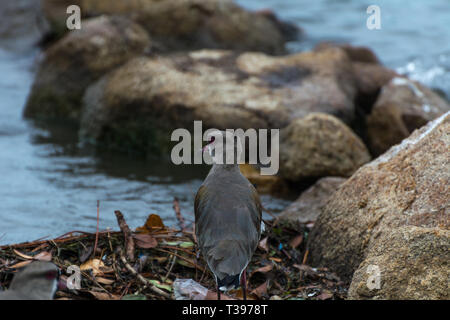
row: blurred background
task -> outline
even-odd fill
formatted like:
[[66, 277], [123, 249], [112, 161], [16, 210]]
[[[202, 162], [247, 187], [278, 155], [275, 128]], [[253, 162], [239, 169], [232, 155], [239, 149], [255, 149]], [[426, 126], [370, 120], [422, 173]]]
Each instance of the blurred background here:
[[[32, 0], [0, 1], [0, 244], [28, 241], [43, 237], [54, 237], [73, 230], [94, 231], [96, 226], [96, 200], [100, 200], [100, 228], [117, 228], [113, 210], [122, 210], [132, 228], [142, 225], [149, 213], [158, 213], [168, 225], [176, 223], [172, 205], [173, 197], [180, 199], [181, 210], [188, 223], [193, 222], [193, 198], [209, 168], [202, 166], [174, 166], [167, 160], [156, 157], [147, 159], [105, 151], [100, 153], [79, 144], [77, 130], [64, 123], [41, 123], [23, 119], [23, 109], [32, 85], [42, 50], [37, 44], [40, 40], [44, 23], [38, 15], [38, 1]], [[280, 19], [300, 26], [302, 34], [286, 44], [290, 53], [310, 50], [321, 42], [328, 41], [365, 46], [373, 50], [384, 65], [437, 90], [443, 96], [450, 98], [450, 3], [446, 0], [426, 0], [404, 1], [399, 0], [373, 1], [349, 0], [345, 1], [259, 0], [236, 0], [238, 4], [249, 10], [271, 9]], [[381, 7], [381, 30], [367, 30], [366, 25], [366, 9], [371, 3]], [[263, 194], [263, 205], [278, 213], [290, 203], [290, 200]]]

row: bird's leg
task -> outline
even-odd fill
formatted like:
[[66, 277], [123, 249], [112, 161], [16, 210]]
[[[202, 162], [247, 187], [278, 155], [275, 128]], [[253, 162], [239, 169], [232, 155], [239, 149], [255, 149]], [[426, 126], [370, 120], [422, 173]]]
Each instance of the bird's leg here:
[[246, 290], [247, 292], [246, 283], [247, 285], [246, 276], [246, 269], [244, 269], [241, 279], [241, 284], [243, 295], [243, 300], [246, 300]]
[[221, 300], [221, 295], [219, 286], [217, 283], [217, 300]]

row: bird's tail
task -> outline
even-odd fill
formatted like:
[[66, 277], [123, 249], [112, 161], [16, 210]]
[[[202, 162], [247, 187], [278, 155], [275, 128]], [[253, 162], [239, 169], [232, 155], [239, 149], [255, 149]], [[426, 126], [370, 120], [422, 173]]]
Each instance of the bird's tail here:
[[222, 279], [217, 278], [217, 280], [218, 286], [221, 291], [227, 291], [229, 290], [238, 288], [240, 285], [240, 275], [238, 274], [234, 275], [228, 275], [226, 276]]

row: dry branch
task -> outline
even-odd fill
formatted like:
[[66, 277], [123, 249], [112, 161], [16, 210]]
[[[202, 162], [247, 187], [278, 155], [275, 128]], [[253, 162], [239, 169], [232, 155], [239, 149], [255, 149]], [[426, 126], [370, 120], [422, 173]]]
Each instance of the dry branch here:
[[120, 229], [124, 235], [125, 245], [126, 254], [127, 258], [131, 261], [135, 260], [134, 248], [135, 250], [134, 240], [131, 231], [124, 218], [122, 213], [118, 210], [117, 210], [113, 213], [115, 213]]
[[171, 295], [158, 288], [151, 283], [134, 269], [127, 261], [125, 257], [122, 252], [121, 250], [120, 252], [120, 256], [121, 260], [127, 269], [129, 271], [134, 275], [152, 291], [157, 294], [162, 296], [168, 299], [172, 299]]

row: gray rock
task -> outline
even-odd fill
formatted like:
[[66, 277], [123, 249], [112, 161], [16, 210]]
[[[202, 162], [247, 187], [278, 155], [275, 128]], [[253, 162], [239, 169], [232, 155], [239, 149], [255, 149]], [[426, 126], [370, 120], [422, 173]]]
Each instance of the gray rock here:
[[326, 177], [320, 179], [312, 186], [306, 190], [290, 205], [277, 217], [277, 221], [281, 223], [286, 223], [294, 225], [303, 224], [310, 222], [314, 222], [330, 197], [346, 179], [339, 177]]

